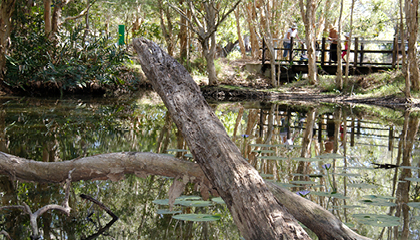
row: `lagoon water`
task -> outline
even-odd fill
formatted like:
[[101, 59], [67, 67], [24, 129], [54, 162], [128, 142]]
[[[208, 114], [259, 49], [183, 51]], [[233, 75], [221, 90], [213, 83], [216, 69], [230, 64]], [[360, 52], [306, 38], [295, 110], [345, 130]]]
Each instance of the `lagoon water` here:
[[[330, 211], [359, 234], [376, 239], [419, 239], [420, 219], [419, 141], [418, 128], [420, 121], [420, 113], [366, 106], [316, 105], [287, 104], [280, 102], [239, 102], [235, 103], [211, 103], [212, 107], [247, 160], [267, 179], [296, 192], [305, 192], [305, 196]], [[64, 161], [104, 153], [129, 151], [154, 152], [169, 154], [192, 161], [188, 148], [173, 123], [169, 121], [165, 106], [152, 94], [144, 94], [135, 98], [115, 99], [74, 97], [61, 99], [2, 98], [0, 117], [1, 151], [24, 158], [47, 162]], [[129, 175], [117, 182], [95, 180], [72, 183], [70, 197], [71, 215], [67, 216], [57, 211], [47, 212], [37, 220], [43, 239], [159, 239], [242, 239], [223, 201], [215, 197], [204, 203], [193, 186], [188, 185], [173, 212], [168, 212], [165, 202], [172, 179], [159, 176], [150, 176], [144, 179]], [[48, 204], [60, 204], [64, 197], [63, 185], [16, 181], [4, 176], [0, 176], [0, 186], [1, 206], [20, 205], [27, 204], [33, 212]], [[2, 209], [0, 213], [0, 231], [4, 230], [14, 239], [29, 239], [31, 232], [29, 217], [18, 210]], [[100, 201], [120, 218], [110, 226], [106, 226], [112, 218], [102, 209], [78, 196], [84, 193]], [[179, 214], [208, 214], [214, 216], [200, 215], [193, 222], [172, 217]]]

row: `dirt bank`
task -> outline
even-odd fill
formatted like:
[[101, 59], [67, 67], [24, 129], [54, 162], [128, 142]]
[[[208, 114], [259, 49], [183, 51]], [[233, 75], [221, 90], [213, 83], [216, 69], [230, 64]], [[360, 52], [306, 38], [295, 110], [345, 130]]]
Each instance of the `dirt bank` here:
[[373, 97], [367, 97], [362, 95], [346, 94], [339, 93], [335, 94], [329, 93], [325, 93], [325, 89], [319, 86], [312, 86], [304, 83], [298, 84], [291, 84], [283, 85], [278, 88], [272, 88], [270, 84], [270, 79], [256, 72], [248, 72], [246, 66], [251, 61], [244, 60], [232, 61], [222, 60], [222, 70], [219, 74], [219, 86], [207, 86], [205, 80], [201, 79], [199, 81], [204, 96], [210, 101], [270, 101], [297, 102], [305, 104], [324, 103], [353, 104], [365, 104], [374, 105], [396, 109], [404, 109], [408, 108], [420, 110], [420, 100], [414, 98], [407, 102], [405, 98], [393, 95], [389, 96]]

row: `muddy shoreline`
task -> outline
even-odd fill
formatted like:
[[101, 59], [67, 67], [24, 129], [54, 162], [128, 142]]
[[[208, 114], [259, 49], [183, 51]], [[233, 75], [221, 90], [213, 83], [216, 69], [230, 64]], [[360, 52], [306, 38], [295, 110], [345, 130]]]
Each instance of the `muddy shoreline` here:
[[237, 88], [231, 89], [224, 86], [204, 86], [200, 88], [204, 97], [211, 102], [227, 102], [250, 101], [270, 101], [293, 102], [312, 105], [313, 104], [329, 103], [344, 104], [359, 104], [372, 105], [394, 109], [405, 109], [420, 110], [420, 100], [416, 99], [411, 99], [408, 101], [404, 98], [394, 96], [376, 97], [369, 97], [345, 95], [340, 95], [316, 93], [308, 91], [294, 91], [278, 92], [255, 89], [239, 89]]

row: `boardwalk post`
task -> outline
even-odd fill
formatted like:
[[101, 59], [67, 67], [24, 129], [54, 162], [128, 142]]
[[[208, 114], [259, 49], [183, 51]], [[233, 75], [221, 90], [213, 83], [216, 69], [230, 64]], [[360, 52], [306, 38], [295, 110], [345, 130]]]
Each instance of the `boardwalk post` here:
[[357, 67], [358, 57], [358, 52], [359, 38], [357, 37], [355, 38], [354, 53], [354, 65], [355, 69]]
[[325, 50], [326, 44], [326, 38], [324, 37], [322, 38], [321, 49], [321, 66], [324, 66], [325, 64], [325, 58], [326, 48]]
[[266, 48], [265, 44], [265, 40], [263, 38], [262, 45], [262, 65], [266, 64], [265, 63], [265, 52]]
[[360, 50], [361, 50], [360, 54], [360, 58], [359, 65], [361, 66], [363, 65], [364, 51], [364, 44], [363, 41], [360, 45]]
[[392, 151], [393, 146], [394, 132], [394, 126], [390, 126], [389, 129], [389, 141], [388, 150], [391, 151]]
[[350, 146], [353, 147], [354, 147], [355, 143], [355, 119], [356, 118], [352, 117], [351, 126], [351, 135]]
[[392, 68], [395, 68], [396, 66], [397, 58], [398, 44], [397, 39], [395, 36], [394, 38], [392, 52]]
[[289, 57], [289, 62], [292, 62], [293, 60], [293, 52], [294, 38], [292, 37], [290, 38], [290, 42]]

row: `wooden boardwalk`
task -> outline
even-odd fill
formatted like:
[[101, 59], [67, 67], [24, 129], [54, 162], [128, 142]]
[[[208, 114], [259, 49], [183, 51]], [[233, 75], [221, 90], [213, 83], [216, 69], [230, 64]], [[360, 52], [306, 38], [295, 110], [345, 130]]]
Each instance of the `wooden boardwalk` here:
[[[352, 42], [350, 51], [349, 70], [349, 75], [362, 75], [381, 71], [385, 71], [399, 67], [398, 57], [401, 53], [401, 44], [395, 39], [392, 41], [368, 41], [355, 38]], [[280, 68], [281, 75], [279, 79], [289, 81], [294, 79], [296, 75], [308, 73], [307, 60], [305, 56], [306, 50], [303, 43], [297, 42], [294, 43], [292, 38], [292, 49], [287, 49], [289, 53], [286, 59], [276, 59], [276, 74]], [[317, 56], [318, 74], [325, 75], [335, 75], [337, 72], [337, 63], [333, 62], [329, 59], [330, 51], [328, 41], [324, 38], [317, 42]], [[263, 42], [261, 63], [262, 65], [261, 69], [264, 74], [269, 74], [271, 66], [269, 61], [268, 50], [264, 42]], [[273, 48], [277, 52], [276, 56], [282, 56], [285, 48]], [[346, 64], [343, 60], [343, 74], [345, 69]], [[344, 40], [341, 44], [344, 45]]]

